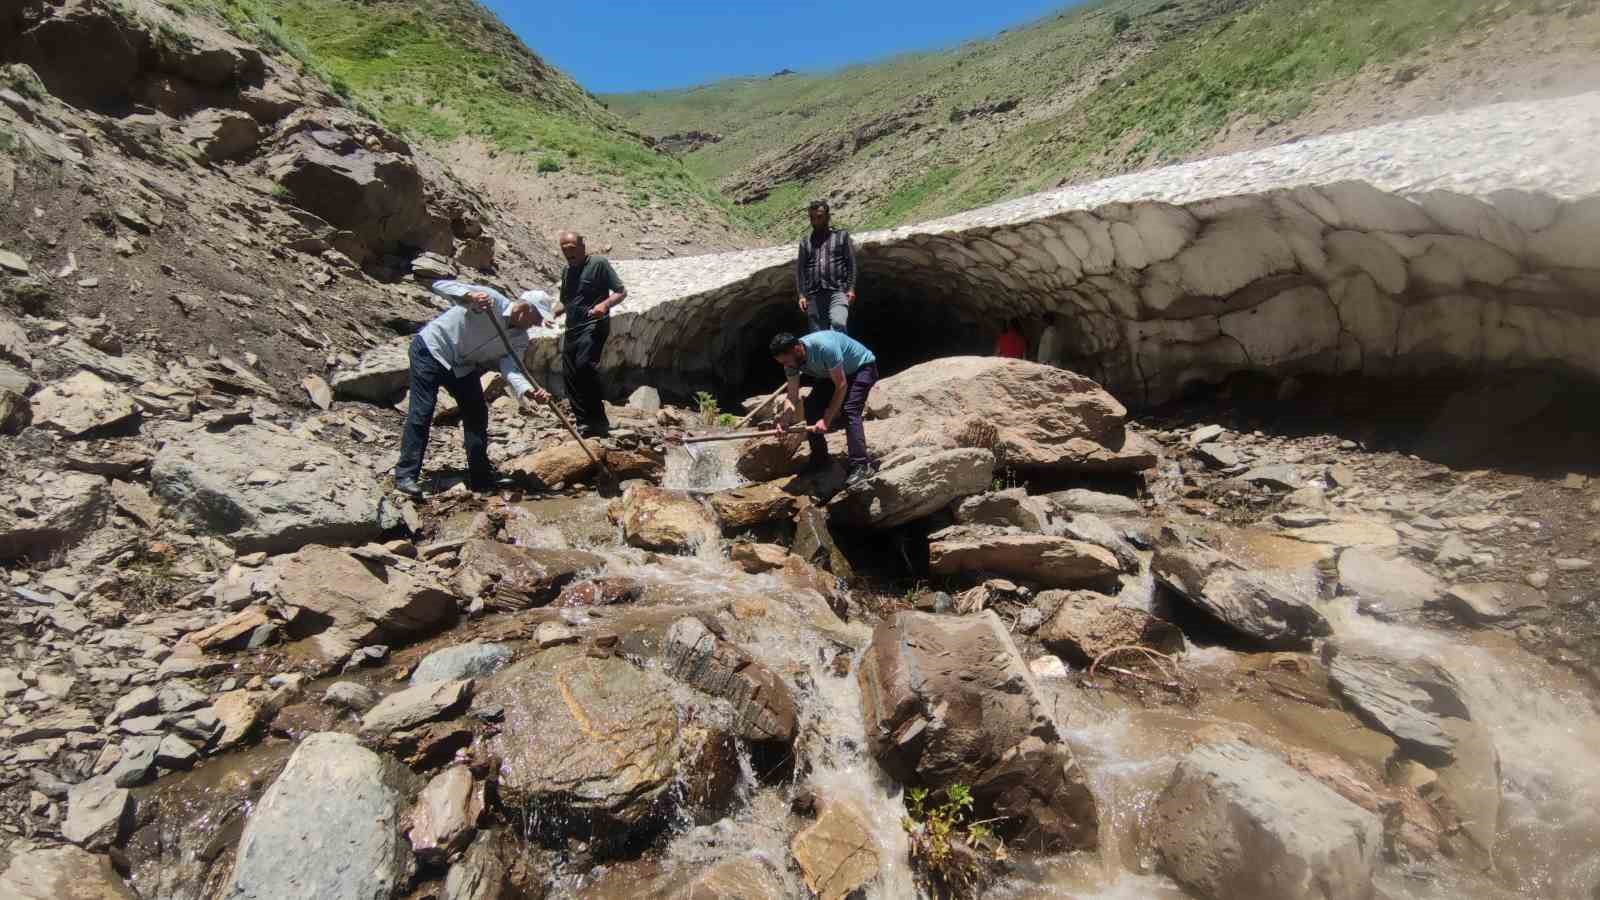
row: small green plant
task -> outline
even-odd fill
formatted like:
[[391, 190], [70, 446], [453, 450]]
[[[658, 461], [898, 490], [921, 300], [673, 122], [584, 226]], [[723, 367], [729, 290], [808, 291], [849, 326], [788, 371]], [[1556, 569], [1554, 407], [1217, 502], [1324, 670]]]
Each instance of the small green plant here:
[[716, 419], [716, 423], [719, 427], [730, 428], [736, 427], [742, 419], [731, 413], [720, 413]]
[[271, 196], [282, 201], [287, 201], [291, 199], [292, 195], [289, 189], [283, 183], [274, 183], [270, 190]]
[[1119, 13], [1113, 19], [1111, 26], [1112, 35], [1120, 35], [1127, 31], [1131, 25], [1131, 18], [1125, 13]]
[[559, 172], [562, 168], [560, 163], [554, 156], [544, 155], [539, 158], [536, 165], [537, 172], [544, 173]]
[[708, 392], [696, 392], [695, 399], [697, 404], [699, 415], [704, 425], [708, 427], [715, 425], [720, 414], [720, 410], [716, 398]]
[[974, 803], [969, 786], [956, 782], [943, 790], [944, 802], [935, 802], [937, 793], [921, 787], [908, 789], [906, 795], [907, 814], [901, 822], [910, 839], [910, 855], [920, 885], [927, 896], [955, 898], [979, 897], [994, 864], [1006, 858], [1006, 851], [985, 822], [968, 822]]

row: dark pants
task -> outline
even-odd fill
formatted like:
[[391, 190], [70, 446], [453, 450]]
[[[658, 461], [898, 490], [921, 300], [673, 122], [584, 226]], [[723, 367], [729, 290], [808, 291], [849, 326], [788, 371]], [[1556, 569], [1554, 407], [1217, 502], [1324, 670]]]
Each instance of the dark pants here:
[[[860, 368], [854, 375], [848, 376], [845, 385], [846, 395], [841, 409], [845, 422], [849, 466], [853, 468], [870, 463], [866, 445], [863, 420], [868, 394], [878, 379], [878, 369], [875, 363]], [[831, 403], [835, 387], [832, 380], [817, 383], [805, 402], [807, 424], [813, 424], [823, 416]], [[808, 434], [811, 457], [814, 461], [824, 459], [829, 455], [824, 435]]]
[[395, 472], [397, 480], [419, 479], [435, 410], [440, 387], [448, 391], [458, 404], [468, 465], [468, 479], [475, 484], [486, 483], [492, 476], [487, 451], [488, 408], [477, 372], [458, 378], [434, 358], [419, 335], [414, 338], [409, 347], [409, 408], [402, 436], [400, 459]]
[[849, 302], [846, 293], [841, 291], [816, 291], [807, 294], [808, 306], [807, 313], [810, 331], [814, 332], [818, 331], [831, 330], [848, 333]]
[[600, 377], [599, 363], [609, 332], [610, 321], [607, 317], [585, 328], [566, 330], [563, 340], [563, 368], [565, 391], [580, 426], [602, 433], [610, 429], [603, 402], [604, 387]]

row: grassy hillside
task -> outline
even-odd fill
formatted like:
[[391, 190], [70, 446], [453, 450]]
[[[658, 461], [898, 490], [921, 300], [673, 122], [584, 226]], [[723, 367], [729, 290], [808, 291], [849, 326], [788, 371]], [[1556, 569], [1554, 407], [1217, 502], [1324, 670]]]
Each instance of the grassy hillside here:
[[[796, 202], [814, 193], [841, 196], [856, 226], [885, 226], [945, 214], [1072, 180], [1174, 160], [1205, 145], [1232, 121], [1247, 115], [1282, 122], [1303, 110], [1316, 90], [1372, 64], [1393, 61], [1482, 22], [1540, 6], [1540, 0], [1110, 0], [1078, 7], [985, 41], [822, 74], [732, 80], [687, 90], [606, 96], [607, 105], [648, 135], [697, 130], [719, 133], [724, 139], [687, 155], [690, 170], [747, 203], [737, 213], [759, 231], [784, 234], [794, 229]], [[791, 162], [822, 146], [831, 152], [798, 173]], [[879, 137], [875, 124], [897, 115], [903, 120]], [[1000, 101], [1016, 101], [1015, 109], [989, 112]]]
[[471, 0], [165, 0], [171, 6], [189, 12], [221, 16], [242, 36], [291, 53], [320, 74], [339, 92], [399, 132], [446, 143], [464, 135], [479, 138], [500, 151], [533, 155], [541, 170], [570, 169], [597, 176], [634, 195], [640, 202], [716, 196], [680, 162], [656, 151], [565, 74], [543, 62], [490, 12]]

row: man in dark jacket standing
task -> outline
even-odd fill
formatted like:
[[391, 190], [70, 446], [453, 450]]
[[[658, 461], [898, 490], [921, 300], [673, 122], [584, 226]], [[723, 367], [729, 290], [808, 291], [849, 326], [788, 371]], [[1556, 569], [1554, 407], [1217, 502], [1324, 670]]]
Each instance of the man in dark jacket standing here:
[[799, 242], [796, 266], [796, 287], [801, 311], [807, 314], [811, 331], [833, 330], [847, 333], [850, 304], [854, 302], [857, 270], [852, 242], [848, 230], [831, 228], [831, 212], [826, 200], [811, 201], [807, 209], [812, 231]]
[[611, 263], [605, 257], [588, 253], [582, 236], [571, 231], [559, 236], [560, 249], [568, 264], [563, 273], [560, 290], [561, 312], [565, 312], [566, 324], [562, 347], [565, 391], [577, 419], [579, 432], [588, 437], [600, 437], [609, 433], [609, 422], [603, 404], [604, 387], [599, 374], [599, 363], [609, 332], [609, 312], [626, 298], [627, 292]]

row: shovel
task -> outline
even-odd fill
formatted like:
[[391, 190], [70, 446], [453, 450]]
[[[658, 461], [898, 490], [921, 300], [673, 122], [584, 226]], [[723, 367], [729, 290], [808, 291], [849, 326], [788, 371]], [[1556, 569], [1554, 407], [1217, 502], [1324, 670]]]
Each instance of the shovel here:
[[736, 432], [724, 434], [683, 437], [679, 441], [686, 445], [714, 442], [745, 440], [785, 435], [794, 432], [805, 430], [801, 427], [742, 432]]
[[[561, 424], [572, 434], [586, 454], [597, 466], [601, 476], [603, 490], [614, 491], [619, 485], [618, 479], [600, 456], [595, 453], [573, 425], [562, 412], [551, 395], [545, 391], [545, 403]], [[492, 301], [487, 311], [507, 351], [512, 358], [521, 374], [533, 385], [542, 388], [526, 367], [522, 358], [514, 349], [497, 307]]]

